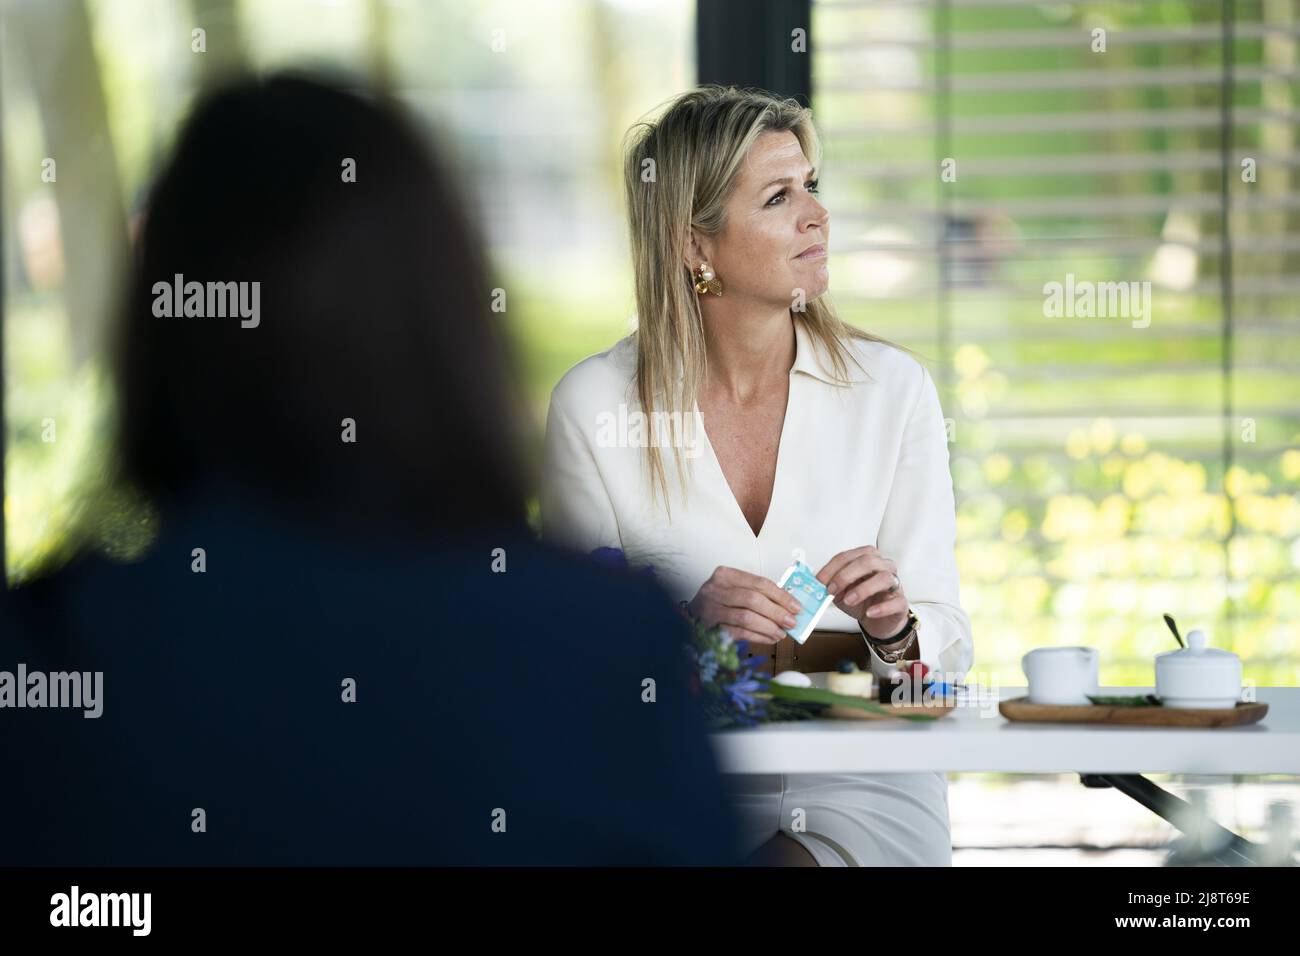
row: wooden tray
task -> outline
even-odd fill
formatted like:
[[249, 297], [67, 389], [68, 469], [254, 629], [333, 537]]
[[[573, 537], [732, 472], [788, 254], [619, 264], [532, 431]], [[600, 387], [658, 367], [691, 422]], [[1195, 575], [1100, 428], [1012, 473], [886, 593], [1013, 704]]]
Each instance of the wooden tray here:
[[829, 706], [821, 715], [832, 718], [878, 720], [900, 719], [909, 714], [925, 714], [937, 718], [945, 716], [955, 710], [957, 705], [954, 699], [945, 704], [884, 704], [876, 703], [890, 713], [881, 714], [849, 707]]
[[1169, 708], [1160, 706], [1127, 707], [1096, 704], [1084, 705], [1052, 705], [1031, 703], [1026, 696], [1000, 701], [999, 711], [1007, 720], [1034, 722], [1097, 723], [1120, 725], [1191, 727], [1209, 728], [1247, 725], [1259, 722], [1268, 711], [1268, 704], [1260, 702], [1240, 702], [1232, 709]]

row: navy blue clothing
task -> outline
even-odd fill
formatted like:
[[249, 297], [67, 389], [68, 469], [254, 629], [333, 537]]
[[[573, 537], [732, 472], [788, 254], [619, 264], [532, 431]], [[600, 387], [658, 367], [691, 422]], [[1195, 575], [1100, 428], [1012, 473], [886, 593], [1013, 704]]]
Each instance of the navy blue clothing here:
[[[244, 504], [208, 502], [172, 514], [147, 558], [134, 565], [82, 558], [51, 577], [7, 594], [0, 636], [0, 671], [103, 671], [103, 716], [86, 720], [78, 710], [1, 708], [0, 865], [730, 864], [736, 862], [735, 832], [698, 708], [686, 688], [682, 623], [661, 591], [648, 583], [515, 535], [415, 544], [366, 544], [304, 530]], [[505, 548], [506, 573], [490, 570], [496, 547]], [[205, 549], [206, 572], [192, 571], [194, 547]], [[657, 701], [642, 702], [645, 678], [655, 680]], [[206, 813], [206, 832], [193, 832], [194, 808]], [[355, 680], [356, 702], [342, 701], [347, 678]]]

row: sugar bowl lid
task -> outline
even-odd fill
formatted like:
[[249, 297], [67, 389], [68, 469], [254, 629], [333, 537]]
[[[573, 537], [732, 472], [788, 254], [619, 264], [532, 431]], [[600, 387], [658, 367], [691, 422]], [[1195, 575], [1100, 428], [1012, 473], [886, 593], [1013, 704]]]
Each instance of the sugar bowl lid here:
[[1199, 629], [1193, 629], [1187, 635], [1187, 648], [1163, 652], [1156, 655], [1157, 663], [1161, 668], [1192, 668], [1221, 667], [1237, 659], [1237, 655], [1224, 649], [1208, 647], [1205, 632]]

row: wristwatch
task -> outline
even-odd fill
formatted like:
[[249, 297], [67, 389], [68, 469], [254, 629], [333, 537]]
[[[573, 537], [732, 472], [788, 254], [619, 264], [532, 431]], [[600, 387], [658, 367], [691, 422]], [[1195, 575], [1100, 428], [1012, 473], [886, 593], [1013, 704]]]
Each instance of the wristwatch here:
[[[902, 631], [895, 635], [887, 638], [876, 638], [867, 633], [859, 620], [860, 631], [871, 648], [884, 663], [893, 664], [903, 659], [918, 635], [920, 622], [913, 609], [908, 607], [908, 622]], [[894, 651], [886, 652], [882, 651], [883, 647], [897, 643], [907, 637], [906, 643], [900, 648]]]

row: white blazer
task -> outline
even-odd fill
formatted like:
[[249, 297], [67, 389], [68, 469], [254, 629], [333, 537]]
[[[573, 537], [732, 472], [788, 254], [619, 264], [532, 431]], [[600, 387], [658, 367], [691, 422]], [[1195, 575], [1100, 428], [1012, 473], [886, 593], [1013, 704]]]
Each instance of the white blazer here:
[[[690, 470], [684, 498], [670, 447], [662, 447], [672, 509], [671, 522], [664, 509], [662, 491], [654, 509], [644, 461], [646, 440], [659, 440], [640, 414], [634, 386], [636, 346], [633, 334], [572, 367], [553, 390], [547, 419], [540, 507], [543, 539], [586, 552], [602, 546], [621, 548], [633, 564], [653, 564], [656, 578], [675, 600], [691, 599], [718, 566], [729, 566], [777, 580], [797, 555], [816, 573], [838, 552], [870, 544], [896, 563], [902, 586], [920, 622], [919, 657], [931, 668], [959, 681], [973, 664], [971, 621], [961, 605], [954, 550], [956, 527], [945, 423], [934, 382], [925, 368], [903, 351], [876, 342], [846, 341], [870, 376], [849, 362], [850, 385], [836, 385], [817, 342], [796, 317], [796, 349], [770, 507], [756, 537], [731, 491], [702, 426], [682, 451]], [[821, 629], [859, 633], [857, 622], [832, 605], [818, 623]], [[889, 668], [872, 653], [872, 669], [883, 675]]]

